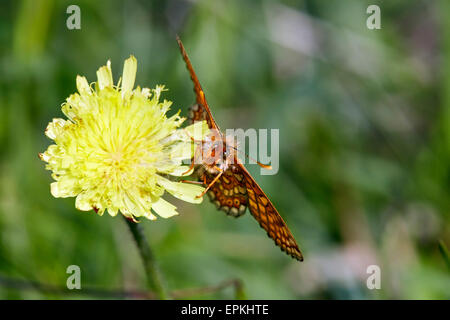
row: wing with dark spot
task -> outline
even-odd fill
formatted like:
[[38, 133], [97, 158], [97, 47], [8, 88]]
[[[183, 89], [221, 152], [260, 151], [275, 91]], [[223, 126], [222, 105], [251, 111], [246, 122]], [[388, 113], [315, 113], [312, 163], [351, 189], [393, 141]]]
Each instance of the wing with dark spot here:
[[254, 218], [258, 221], [261, 227], [267, 232], [268, 236], [274, 240], [275, 244], [281, 248], [281, 250], [292, 256], [294, 258], [300, 261], [303, 261], [303, 256], [291, 232], [271, 202], [262, 190], [242, 164], [238, 163], [241, 172], [244, 177], [244, 179], [247, 191], [249, 209]]
[[[226, 170], [218, 180], [212, 185], [207, 193], [212, 203], [216, 205], [217, 209], [224, 211], [228, 215], [236, 217], [242, 216], [246, 211], [248, 203], [248, 198], [247, 191], [243, 174], [238, 170], [234, 172], [238, 167], [231, 166], [228, 170]], [[216, 176], [207, 172], [202, 168], [199, 171], [201, 176], [199, 180], [203, 181], [203, 175], [207, 186], [209, 185]]]
[[214, 128], [214, 127], [205, 109], [203, 106], [197, 103], [189, 107], [188, 113], [188, 117], [190, 121], [190, 123], [193, 123], [197, 121], [201, 121], [206, 120], [209, 128], [211, 129]]

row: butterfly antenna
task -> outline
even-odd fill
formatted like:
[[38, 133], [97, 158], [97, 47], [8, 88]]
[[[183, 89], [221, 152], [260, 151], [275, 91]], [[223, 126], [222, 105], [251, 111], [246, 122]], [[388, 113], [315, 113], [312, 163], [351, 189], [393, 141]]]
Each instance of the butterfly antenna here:
[[251, 157], [246, 153], [233, 146], [232, 147], [232, 148], [239, 152], [245, 153], [243, 154], [247, 157], [246, 158], [251, 160], [257, 163], [260, 167], [270, 170], [272, 169], [272, 167], [271, 165], [267, 165], [262, 163]]

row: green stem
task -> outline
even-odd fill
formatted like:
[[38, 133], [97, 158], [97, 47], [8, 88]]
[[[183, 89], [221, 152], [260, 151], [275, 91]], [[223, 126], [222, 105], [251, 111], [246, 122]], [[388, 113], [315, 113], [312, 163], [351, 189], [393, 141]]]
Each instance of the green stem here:
[[161, 273], [157, 265], [156, 260], [147, 241], [144, 233], [142, 228], [139, 223], [136, 223], [124, 217], [127, 224], [135, 240], [139, 250], [143, 263], [145, 271], [147, 278], [149, 288], [155, 292], [159, 299], [163, 300], [168, 298], [167, 290]]

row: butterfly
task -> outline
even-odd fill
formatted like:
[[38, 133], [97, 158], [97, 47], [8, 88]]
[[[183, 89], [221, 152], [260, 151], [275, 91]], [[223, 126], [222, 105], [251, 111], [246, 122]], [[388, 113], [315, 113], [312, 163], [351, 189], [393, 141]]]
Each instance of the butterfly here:
[[205, 120], [212, 133], [196, 149], [190, 170], [198, 163], [197, 158], [201, 161], [195, 172], [199, 183], [204, 185], [206, 189], [200, 196], [207, 193], [210, 199], [218, 208], [230, 216], [239, 217], [245, 213], [247, 208], [260, 225], [280, 249], [299, 261], [303, 261], [303, 256], [291, 232], [272, 203], [244, 166], [237, 156], [237, 147], [234, 137], [224, 136], [212, 115], [203, 90], [195, 73], [189, 58], [179, 37], [177, 35], [177, 41], [182, 55], [194, 85], [194, 91], [196, 95], [196, 103], [189, 110], [189, 117], [192, 122]]

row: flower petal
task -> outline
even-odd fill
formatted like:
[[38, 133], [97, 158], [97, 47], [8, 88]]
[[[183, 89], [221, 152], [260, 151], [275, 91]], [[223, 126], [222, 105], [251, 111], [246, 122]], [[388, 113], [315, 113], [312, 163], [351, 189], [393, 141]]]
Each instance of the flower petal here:
[[171, 147], [167, 152], [169, 156], [171, 161], [175, 163], [180, 163], [184, 160], [192, 158], [195, 151], [195, 144], [189, 142], [185, 142], [183, 143], [179, 143], [175, 145], [171, 146]]
[[172, 170], [167, 172], [167, 174], [174, 176], [188, 176], [192, 174], [194, 170], [194, 168], [190, 169], [190, 166], [186, 166], [182, 165], [184, 166], [178, 166], [176, 167]]
[[59, 181], [51, 183], [50, 188], [51, 186], [51, 193], [54, 197], [59, 198], [73, 197], [77, 195], [79, 193], [74, 186], [75, 186], [77, 182], [76, 179], [69, 177], [63, 176]]
[[105, 66], [100, 67], [97, 72], [98, 83], [100, 90], [104, 89], [106, 87], [112, 87], [113, 85], [113, 81], [111, 67], [111, 63], [108, 59], [107, 65]]
[[93, 209], [92, 205], [90, 202], [90, 197], [88, 192], [81, 192], [76, 198], [75, 206], [78, 210], [85, 211], [89, 211]]
[[122, 97], [128, 92], [133, 90], [135, 80], [137, 69], [137, 61], [136, 59], [132, 54], [125, 62], [124, 64], [122, 80]]
[[152, 208], [158, 215], [164, 218], [168, 218], [179, 214], [176, 210], [176, 206], [173, 205], [165, 200], [161, 198], [159, 198], [159, 200], [154, 203], [153, 202]]
[[201, 140], [206, 136], [209, 134], [209, 128], [207, 122], [203, 120], [204, 121], [197, 121], [194, 123], [190, 125], [183, 129], [187, 132], [187, 137], [188, 139]]
[[192, 203], [200, 203], [204, 200], [202, 197], [198, 198], [198, 197], [204, 190], [204, 188], [198, 185], [180, 182], [174, 182], [157, 175], [157, 180], [159, 185], [163, 187], [171, 194], [177, 198], [184, 201]]
[[76, 79], [77, 89], [78, 91], [81, 95], [86, 94], [91, 94], [91, 90], [88, 83], [86, 78], [83, 76], [79, 76], [78, 74]]
[[62, 131], [65, 124], [66, 124], [66, 120], [59, 118], [54, 118], [52, 122], [48, 124], [47, 129], [46, 127], [45, 133], [50, 139], [55, 140], [56, 137], [60, 135]]
[[107, 210], [110, 216], [115, 217], [118, 213], [118, 209], [113, 207], [108, 207]]

